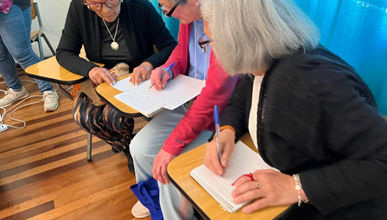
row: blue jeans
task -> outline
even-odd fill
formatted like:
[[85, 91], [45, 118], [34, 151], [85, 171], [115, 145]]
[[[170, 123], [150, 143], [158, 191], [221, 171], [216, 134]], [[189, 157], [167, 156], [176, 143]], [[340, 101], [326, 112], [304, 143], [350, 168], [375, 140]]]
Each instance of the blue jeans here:
[[[32, 50], [30, 37], [31, 25], [31, 9], [29, 8], [23, 11], [20, 7], [13, 5], [10, 10], [9, 14], [0, 13], [0, 72], [3, 76], [8, 87], [17, 90], [22, 89], [22, 84], [17, 74], [16, 64], [14, 60], [15, 59], [23, 69], [40, 62], [40, 58]], [[52, 86], [49, 82], [35, 79], [36, 82], [41, 92], [52, 90], [54, 90]]]

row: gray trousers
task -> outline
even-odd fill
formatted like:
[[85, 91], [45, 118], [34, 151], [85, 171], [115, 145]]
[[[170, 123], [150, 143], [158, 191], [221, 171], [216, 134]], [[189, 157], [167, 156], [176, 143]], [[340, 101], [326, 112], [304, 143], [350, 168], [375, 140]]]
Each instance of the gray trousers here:
[[[130, 151], [134, 161], [135, 173], [137, 182], [144, 181], [152, 177], [152, 171], [154, 159], [162, 147], [162, 145], [185, 114], [187, 110], [186, 106], [181, 106], [173, 111], [165, 110], [160, 113], [154, 118], [143, 128], [139, 131], [131, 142], [130, 147]], [[182, 196], [178, 190], [171, 184], [164, 185], [159, 183], [160, 193], [160, 203], [163, 214], [165, 220], [176, 220], [183, 219], [181, 216], [186, 216], [183, 218], [190, 220], [195, 218], [193, 215], [193, 209], [191, 205], [182, 205]], [[203, 131], [197, 138], [188, 145], [182, 153], [184, 153], [206, 143], [212, 132], [208, 131]]]

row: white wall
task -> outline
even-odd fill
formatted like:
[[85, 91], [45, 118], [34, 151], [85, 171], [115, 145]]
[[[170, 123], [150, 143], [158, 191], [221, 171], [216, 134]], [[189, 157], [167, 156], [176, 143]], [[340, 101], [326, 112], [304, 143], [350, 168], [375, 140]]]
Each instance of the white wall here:
[[[38, 3], [38, 5], [42, 19], [43, 27], [43, 31], [46, 35], [49, 41], [56, 51], [61, 35], [62, 29], [63, 29], [67, 13], [71, 0], [33, 0]], [[42, 38], [45, 58], [46, 57], [52, 56], [52, 55], [44, 40]], [[32, 21], [32, 30], [39, 30], [38, 20], [36, 19]], [[32, 44], [33, 49], [37, 54], [39, 56], [38, 44], [36, 42]]]

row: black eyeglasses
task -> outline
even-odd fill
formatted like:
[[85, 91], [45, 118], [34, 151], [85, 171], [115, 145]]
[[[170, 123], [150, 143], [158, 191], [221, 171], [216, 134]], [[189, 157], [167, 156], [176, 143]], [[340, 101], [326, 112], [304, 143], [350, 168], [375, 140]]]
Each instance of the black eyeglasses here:
[[111, 3], [107, 3], [91, 2], [86, 2], [86, 0], [83, 0], [83, 4], [89, 8], [90, 10], [90, 7], [93, 7], [93, 10], [97, 10], [97, 11], [101, 10], [104, 5], [109, 8], [114, 8], [118, 6], [119, 4], [123, 2], [123, 0], [119, 0], [117, 4], [113, 5]]
[[198, 43], [201, 48], [201, 49], [205, 54], [206, 50], [206, 49], [210, 42], [211, 44], [212, 40], [211, 39], [207, 37], [208, 36], [204, 34], [203, 36], [199, 38]]
[[179, 2], [177, 2], [174, 6], [169, 12], [165, 10], [164, 11], [164, 6], [162, 4], [158, 3], [158, 8], [166, 17], [170, 17], [173, 13], [176, 8], [179, 4]]

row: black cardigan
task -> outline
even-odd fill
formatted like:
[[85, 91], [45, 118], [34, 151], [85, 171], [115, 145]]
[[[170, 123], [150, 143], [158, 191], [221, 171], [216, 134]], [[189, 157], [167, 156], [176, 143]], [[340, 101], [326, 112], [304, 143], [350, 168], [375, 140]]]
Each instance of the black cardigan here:
[[[130, 54], [131, 59], [126, 62], [130, 67], [130, 71], [145, 61], [151, 63], [155, 69], [165, 62], [176, 45], [176, 42], [170, 34], [166, 27], [161, 17], [150, 2], [146, 0], [124, 0], [121, 6], [121, 11], [119, 16], [120, 20], [119, 28], [121, 28]], [[101, 56], [100, 47], [100, 24], [102, 20], [96, 13], [90, 10], [84, 5], [82, 0], [72, 0], [68, 13], [60, 42], [57, 49], [57, 59], [60, 65], [72, 72], [87, 77], [90, 70], [97, 65], [78, 57], [83, 43], [87, 56], [88, 60], [100, 63], [104, 63], [109, 68], [116, 64], [107, 64]], [[153, 45], [160, 51], [156, 54], [154, 54]]]
[[[387, 121], [379, 114], [373, 97], [368, 87], [348, 64], [321, 46], [315, 50], [304, 52], [300, 50], [296, 53], [284, 56], [275, 61], [264, 77], [261, 88], [258, 110], [258, 124], [257, 131], [258, 149], [263, 159], [272, 166], [289, 175], [299, 173], [303, 188], [311, 203], [300, 209], [305, 214], [304, 219], [387, 219]], [[221, 125], [230, 125], [235, 128], [237, 138], [247, 132], [251, 102], [253, 83], [252, 75], [243, 75], [240, 79], [221, 119]]]

